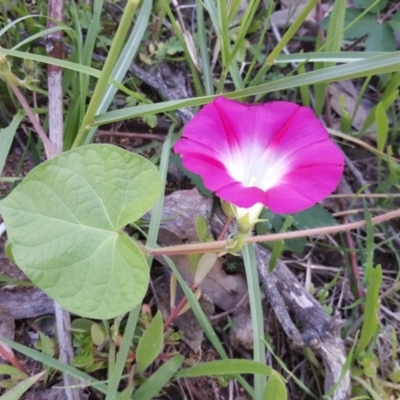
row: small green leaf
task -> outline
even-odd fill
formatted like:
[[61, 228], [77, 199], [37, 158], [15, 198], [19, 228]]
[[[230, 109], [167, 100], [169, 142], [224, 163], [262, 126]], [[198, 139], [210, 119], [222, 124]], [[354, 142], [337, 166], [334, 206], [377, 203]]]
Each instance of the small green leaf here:
[[[272, 228], [276, 232], [280, 232], [282, 228], [285, 221], [282, 215], [278, 215], [271, 212], [270, 210], [264, 209], [260, 217], [261, 220], [266, 219], [266, 221], [261, 222], [256, 225], [256, 230], [258, 235], [269, 234]], [[298, 238], [296, 239], [290, 239], [284, 241], [285, 246], [285, 250], [293, 252], [297, 254], [301, 254], [306, 246], [306, 238]], [[272, 250], [273, 246], [268, 242], [264, 245]]]
[[39, 334], [40, 340], [35, 343], [35, 347], [39, 349], [45, 354], [52, 356], [56, 355], [56, 345], [55, 341], [46, 335], [42, 332], [39, 331]]
[[81, 371], [50, 356], [44, 354], [38, 351], [26, 346], [20, 344], [0, 336], [0, 342], [4, 343], [8, 346], [32, 359], [44, 364], [59, 371], [65, 372], [74, 377], [94, 387], [102, 393], [107, 393], [107, 385], [87, 374]]
[[[356, 22], [347, 29], [345, 30], [344, 35], [344, 39], [356, 39], [361, 38], [370, 33], [372, 24], [376, 24], [377, 20], [375, 16], [371, 14], [367, 14], [363, 16]], [[350, 9], [346, 11], [346, 26], [353, 22], [352, 18], [358, 18], [361, 13], [361, 10], [357, 9], [354, 10]]]
[[94, 358], [93, 360], [93, 355], [92, 353], [88, 353], [86, 354], [80, 354], [76, 356], [71, 360], [71, 364], [72, 366], [84, 368], [89, 366], [93, 364]]
[[294, 219], [293, 224], [297, 229], [301, 230], [334, 225], [337, 225], [337, 221], [331, 214], [331, 213], [321, 206], [316, 205], [306, 210], [292, 215]]
[[[376, 5], [373, 6], [369, 11], [369, 12], [373, 13], [381, 11], [386, 7], [387, 3], [388, 0], [379, 0]], [[365, 10], [371, 6], [372, 4], [376, 3], [376, 0], [355, 0], [356, 4], [358, 5]]]
[[9, 260], [13, 262], [15, 262], [12, 251], [12, 247], [10, 242], [8, 239], [5, 246], [5, 253]]
[[96, 346], [99, 346], [103, 344], [105, 340], [105, 334], [103, 329], [99, 324], [95, 323], [94, 322], [91, 326], [91, 335], [93, 342]]
[[65, 308], [78, 315], [99, 319], [112, 318], [130, 310], [140, 303], [147, 289], [149, 277], [148, 265], [142, 253], [137, 246], [122, 230], [125, 225], [138, 219], [155, 204], [161, 189], [160, 178], [157, 169], [151, 162], [140, 156], [114, 146], [97, 144], [80, 147], [65, 153], [40, 165], [30, 172], [19, 186], [5, 199], [0, 202], [0, 210], [5, 220], [14, 257], [17, 264], [35, 284]]
[[193, 282], [196, 288], [199, 284], [200, 284], [217, 262], [217, 255], [213, 253], [206, 253], [201, 256], [196, 269], [194, 278]]
[[9, 375], [11, 376], [13, 380], [20, 380], [25, 379], [29, 377], [27, 374], [16, 368], [12, 366], [4, 364], [0, 364], [0, 375]]
[[264, 364], [250, 360], [240, 359], [228, 359], [226, 360], [221, 360], [204, 363], [200, 363], [192, 367], [182, 370], [175, 375], [176, 378], [187, 378], [205, 376], [219, 376], [224, 375], [249, 374], [260, 374], [270, 376], [273, 374], [278, 374], [272, 368]]
[[379, 308], [379, 292], [382, 281], [382, 267], [378, 264], [374, 269], [371, 265], [366, 267], [366, 281], [367, 290], [365, 300], [364, 320], [362, 325], [360, 337], [355, 352], [355, 357], [358, 357], [367, 347], [374, 336], [378, 333], [379, 327], [377, 312]]
[[392, 17], [389, 23], [393, 30], [399, 33], [400, 33], [400, 10], [398, 10]]
[[375, 23], [371, 26], [371, 30], [366, 40], [366, 44], [365, 51], [386, 51], [388, 52], [395, 51], [397, 47], [396, 44], [394, 33], [390, 25], [386, 22], [381, 22], [375, 21]]
[[162, 365], [156, 372], [152, 373], [148, 380], [140, 386], [140, 387], [134, 394], [131, 398], [133, 400], [151, 400], [155, 398], [162, 389], [171, 379], [182, 364], [184, 360], [184, 357], [180, 355], [175, 355], [175, 356]]
[[[360, 19], [347, 29], [345, 30], [344, 35], [344, 39], [351, 39], [360, 38], [366, 35], [371, 32], [371, 25], [377, 23], [377, 15], [367, 13], [367, 14], [361, 17]], [[349, 26], [353, 22], [362, 15], [362, 10], [353, 8], [346, 9], [345, 20], [345, 27]]]
[[[301, 230], [334, 225], [338, 224], [334, 217], [324, 208], [318, 205], [315, 205], [309, 209], [292, 215], [293, 219], [293, 223], [292, 224], [296, 229]], [[277, 232], [281, 232], [284, 222], [284, 216], [272, 213], [270, 210], [264, 209], [259, 219], [267, 219], [267, 222], [262, 222], [256, 225], [258, 235], [269, 233], [268, 224]], [[285, 248], [290, 251], [300, 254], [304, 250], [306, 243], [305, 238], [299, 238], [295, 239], [285, 240]]]
[[375, 110], [375, 114], [377, 126], [377, 146], [378, 150], [383, 151], [386, 144], [389, 126], [387, 117], [386, 112], [381, 102], [379, 102], [376, 107]]
[[143, 372], [156, 358], [160, 353], [163, 343], [163, 322], [162, 317], [160, 311], [158, 311], [149, 326], [145, 331], [140, 339], [137, 350], [136, 355], [138, 370], [138, 372]]
[[[285, 244], [283, 240], [278, 240], [274, 243], [268, 268], [270, 273], [271, 272], [273, 271], [279, 258], [284, 250]], [[293, 220], [293, 216], [287, 216], [280, 230], [280, 234], [286, 232], [288, 228], [292, 225]]]
[[77, 318], [72, 321], [72, 327], [73, 331], [78, 332], [83, 332], [87, 333], [91, 332], [91, 327], [94, 322], [92, 320], [81, 318]]
[[286, 387], [284, 381], [281, 376], [275, 373], [268, 378], [268, 379], [264, 392], [263, 400], [269, 400], [273, 399], [286, 400], [287, 398], [287, 392]]
[[273, 272], [275, 268], [276, 264], [284, 249], [285, 244], [283, 240], [279, 240], [275, 241], [271, 255], [271, 256], [268, 267], [269, 272]]
[[[394, 90], [392, 86], [389, 88], [393, 89], [393, 90], [387, 90], [382, 97], [381, 102], [380, 102], [385, 110], [387, 110], [397, 99], [399, 95], [399, 91], [398, 90]], [[376, 106], [369, 112], [369, 113], [360, 131], [362, 133], [364, 132], [375, 122], [376, 118], [375, 112]]]
[[3, 395], [1, 396], [1, 400], [19, 400], [26, 391], [38, 381], [44, 375], [46, 371], [43, 371], [19, 383]]
[[207, 220], [206, 219], [201, 213], [196, 219], [195, 224], [196, 232], [198, 237], [201, 242], [206, 242], [209, 236]]
[[15, 133], [22, 119], [26, 114], [20, 110], [14, 117], [10, 125], [6, 128], [0, 130], [0, 175], [1, 175], [8, 155], [14, 138]]

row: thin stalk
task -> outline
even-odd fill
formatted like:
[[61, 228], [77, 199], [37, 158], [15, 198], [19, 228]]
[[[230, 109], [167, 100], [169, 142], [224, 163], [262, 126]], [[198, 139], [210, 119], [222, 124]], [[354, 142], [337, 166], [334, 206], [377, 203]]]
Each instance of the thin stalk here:
[[[62, 79], [62, 68], [51, 64], [47, 65], [48, 92], [49, 100], [48, 105], [49, 127], [49, 138], [58, 153], [61, 153], [63, 149], [63, 102]], [[57, 31], [46, 36], [49, 44], [46, 48], [49, 56], [58, 59], [62, 59], [63, 57], [62, 31]], [[47, 28], [57, 27], [56, 21], [63, 22], [63, 0], [50, 0], [48, 4], [48, 13], [49, 17], [47, 21]]]
[[310, 0], [304, 7], [294, 22], [290, 26], [282, 38], [277, 44], [267, 58], [262, 67], [259, 71], [256, 76], [251, 83], [250, 86], [257, 85], [261, 81], [263, 77], [274, 63], [274, 62], [277, 57], [292, 38], [303, 23], [306, 18], [310, 13], [318, 1], [319, 0]]
[[106, 400], [112, 400], [116, 398], [118, 387], [122, 376], [123, 370], [125, 366], [126, 360], [135, 330], [141, 307], [141, 305], [139, 305], [130, 312], [128, 318], [123, 337], [121, 345], [118, 353], [115, 365], [111, 373], [108, 387], [107, 391]]
[[[346, 224], [330, 226], [321, 228], [316, 228], [283, 233], [271, 234], [247, 237], [244, 241], [244, 243], [256, 243], [290, 239], [308, 236], [317, 236], [323, 234], [331, 234], [343, 232], [355, 229], [366, 227], [366, 220], [365, 220], [355, 222]], [[235, 244], [233, 241], [221, 240], [220, 241], [172, 246], [161, 248], [148, 248], [147, 252], [153, 256], [157, 256], [162, 255], [164, 256], [171, 255], [199, 253], [218, 252], [235, 249]], [[396, 218], [400, 218], [400, 210], [398, 209], [370, 219], [373, 226], [374, 225]]]
[[37, 133], [41, 139], [43, 143], [46, 155], [48, 159], [55, 157], [58, 153], [50, 141], [43, 129], [35, 115], [29, 106], [25, 98], [22, 93], [16, 85], [9, 83], [11, 89], [19, 101], [31, 122]]
[[136, 10], [139, 4], [140, 0], [128, 0], [127, 5], [126, 6], [109, 52], [98, 81], [92, 96], [78, 133], [73, 145], [73, 147], [77, 147], [83, 145], [88, 134], [100, 103], [109, 80], [113, 69], [115, 65], [126, 37]]
[[196, 11], [199, 42], [199, 46], [201, 58], [202, 75], [203, 79], [203, 83], [205, 90], [206, 95], [214, 95], [214, 89], [210, 64], [209, 52], [207, 44], [205, 27], [204, 23], [203, 5], [199, 0], [196, 3]]
[[[63, 150], [63, 145], [64, 141], [63, 134], [64, 121], [63, 112], [62, 68], [52, 64], [47, 64], [48, 98], [49, 139], [54, 147], [56, 154], [60, 154]], [[56, 301], [54, 305], [60, 356], [60, 360], [67, 365], [70, 363], [74, 356], [71, 333], [71, 318], [69, 312], [61, 307]], [[62, 23], [64, 4], [63, 0], [50, 0], [48, 4], [48, 13], [47, 28], [52, 28], [57, 26], [56, 21]], [[62, 60], [63, 54], [62, 31], [57, 31], [48, 35], [47, 38], [49, 45], [47, 46], [48, 54], [55, 59]], [[68, 400], [78, 400], [81, 396], [81, 390], [73, 388], [79, 384], [78, 380], [67, 373], [63, 370], [64, 391], [65, 395]], [[55, 154], [50, 154], [47, 158], [52, 158]]]
[[[263, 313], [261, 301], [261, 294], [254, 249], [254, 245], [248, 243], [243, 247], [242, 252], [245, 267], [246, 277], [248, 288], [253, 334], [253, 360], [262, 364], [265, 364], [265, 351], [264, 338], [263, 317]], [[260, 374], [255, 374], [254, 379], [254, 400], [262, 400], [266, 381], [265, 376]]]

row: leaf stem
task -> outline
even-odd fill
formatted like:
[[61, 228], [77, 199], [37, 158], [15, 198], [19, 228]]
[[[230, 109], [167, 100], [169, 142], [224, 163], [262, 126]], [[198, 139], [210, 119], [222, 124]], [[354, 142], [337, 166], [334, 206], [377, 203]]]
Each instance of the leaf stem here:
[[47, 136], [35, 115], [29, 106], [22, 93], [16, 85], [9, 83], [10, 88], [18, 99], [23, 108], [30, 120], [37, 133], [43, 142], [46, 154], [47, 159], [50, 159], [54, 157], [58, 154], [56, 150], [50, 141]]

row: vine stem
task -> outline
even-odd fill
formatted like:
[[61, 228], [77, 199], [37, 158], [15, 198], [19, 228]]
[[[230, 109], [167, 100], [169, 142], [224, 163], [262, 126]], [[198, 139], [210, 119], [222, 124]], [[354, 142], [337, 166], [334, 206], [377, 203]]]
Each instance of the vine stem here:
[[[179, 314], [188, 301], [185, 295], [180, 301], [177, 306], [174, 307], [171, 313], [168, 317], [163, 326], [164, 333], [166, 331], [169, 326], [175, 319]], [[191, 284], [190, 289], [193, 291], [195, 288], [195, 286]]]
[[35, 115], [29, 106], [24, 96], [17, 86], [11, 83], [8, 83], [11, 89], [17, 98], [30, 120], [40, 138], [42, 139], [46, 154], [48, 160], [54, 157], [58, 154], [55, 148], [48, 138], [42, 127], [37, 119]]
[[[323, 234], [331, 234], [338, 233], [365, 227], [367, 222], [366, 220], [356, 222], [319, 228], [309, 229], [291, 232], [264, 235], [247, 237], [243, 242], [248, 243], [268, 242], [272, 241], [290, 239], [309, 236], [317, 236]], [[147, 248], [147, 252], [153, 256], [173, 255], [198, 253], [219, 252], [234, 249], [235, 245], [235, 242], [228, 240], [221, 240], [213, 242], [200, 243], [172, 246], [161, 248]], [[371, 218], [372, 226], [389, 220], [400, 217], [400, 209], [399, 209]]]

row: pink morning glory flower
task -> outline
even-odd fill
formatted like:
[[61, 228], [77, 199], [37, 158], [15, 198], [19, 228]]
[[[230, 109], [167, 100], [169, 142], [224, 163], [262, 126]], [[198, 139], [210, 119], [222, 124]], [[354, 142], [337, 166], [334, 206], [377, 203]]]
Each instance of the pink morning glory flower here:
[[238, 218], [248, 213], [253, 214], [249, 220], [255, 220], [264, 205], [276, 213], [295, 213], [310, 207], [330, 194], [337, 186], [343, 174], [344, 160], [342, 152], [329, 137], [328, 132], [310, 108], [284, 101], [276, 101], [263, 104], [249, 105], [218, 96], [213, 102], [205, 106], [185, 127], [182, 138], [175, 144], [174, 151], [181, 154], [183, 164], [188, 170], [201, 176], [206, 188], [215, 192], [218, 197], [238, 207]]

